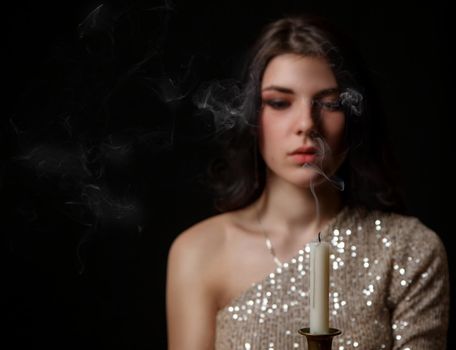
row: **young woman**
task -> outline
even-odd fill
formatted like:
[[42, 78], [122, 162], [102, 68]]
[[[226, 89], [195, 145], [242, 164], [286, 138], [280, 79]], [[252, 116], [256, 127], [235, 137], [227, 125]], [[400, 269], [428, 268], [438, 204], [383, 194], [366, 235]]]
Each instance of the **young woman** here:
[[286, 17], [267, 26], [253, 48], [242, 100], [232, 117], [234, 126], [225, 137], [230, 141], [225, 162], [221, 167], [219, 207], [223, 213], [198, 223], [178, 236], [169, 253], [167, 291], [168, 339], [170, 350], [239, 349], [307, 349], [306, 339], [297, 333], [298, 329], [309, 326], [309, 244], [321, 231], [321, 239], [330, 243], [330, 326], [342, 330], [342, 334], [334, 339], [335, 349], [445, 349], [449, 302], [446, 252], [438, 236], [415, 218], [393, 213], [401, 207], [393, 182], [387, 172], [390, 168], [381, 133], [377, 110], [369, 108], [372, 98], [355, 61], [342, 40], [322, 21], [305, 17]]

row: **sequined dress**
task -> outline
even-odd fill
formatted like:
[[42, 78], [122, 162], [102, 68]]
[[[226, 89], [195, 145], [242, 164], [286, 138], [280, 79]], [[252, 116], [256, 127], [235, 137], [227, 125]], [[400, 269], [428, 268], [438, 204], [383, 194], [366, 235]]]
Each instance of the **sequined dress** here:
[[[330, 327], [341, 329], [343, 334], [334, 338], [333, 349], [342, 350], [352, 349], [373, 350], [391, 349], [412, 350], [445, 349], [449, 306], [449, 283], [446, 252], [439, 237], [416, 218], [378, 212], [363, 213], [359, 210], [345, 208], [330, 222], [322, 233], [322, 239], [331, 243], [330, 263]], [[216, 320], [216, 350], [270, 350], [307, 349], [305, 338], [297, 333], [298, 329], [309, 326], [309, 303], [308, 288], [310, 246], [306, 245], [291, 259], [237, 297], [230, 304], [218, 312]]]

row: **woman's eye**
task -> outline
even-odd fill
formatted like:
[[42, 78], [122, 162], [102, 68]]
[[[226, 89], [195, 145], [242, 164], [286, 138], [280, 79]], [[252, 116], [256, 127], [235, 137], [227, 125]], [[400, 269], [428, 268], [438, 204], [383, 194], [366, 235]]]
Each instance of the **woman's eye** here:
[[313, 102], [315, 106], [319, 108], [319, 109], [331, 111], [340, 111], [342, 108], [342, 106], [339, 100], [333, 101], [326, 101], [316, 100]]
[[290, 104], [288, 101], [282, 100], [278, 100], [272, 99], [270, 100], [266, 100], [265, 99], [264, 104], [273, 108], [274, 109], [281, 110], [286, 108], [290, 106]]

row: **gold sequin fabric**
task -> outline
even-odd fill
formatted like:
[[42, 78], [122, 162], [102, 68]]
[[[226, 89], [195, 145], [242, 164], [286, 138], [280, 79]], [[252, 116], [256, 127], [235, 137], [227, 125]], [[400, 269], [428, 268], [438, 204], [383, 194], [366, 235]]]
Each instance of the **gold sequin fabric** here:
[[[330, 327], [340, 329], [342, 334], [334, 338], [332, 348], [339, 350], [355, 349], [370, 350], [394, 349], [409, 350], [445, 350], [449, 307], [449, 283], [446, 251], [439, 237], [416, 218], [394, 214], [364, 211], [344, 208], [322, 232], [322, 240], [331, 243], [330, 264], [330, 293], [329, 297]], [[269, 350], [308, 349], [305, 337], [298, 334], [298, 329], [309, 326], [309, 256], [310, 248], [307, 244], [290, 260], [245, 291], [217, 314], [215, 350]]]

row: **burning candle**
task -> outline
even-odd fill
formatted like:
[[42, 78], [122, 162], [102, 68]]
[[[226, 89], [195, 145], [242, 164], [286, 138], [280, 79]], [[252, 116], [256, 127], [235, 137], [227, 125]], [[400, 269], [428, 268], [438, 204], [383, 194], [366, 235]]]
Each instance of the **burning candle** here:
[[323, 334], [327, 334], [329, 331], [329, 252], [330, 248], [329, 243], [321, 242], [319, 233], [319, 238], [318, 242], [310, 242], [310, 287], [309, 291], [310, 301], [310, 333]]

